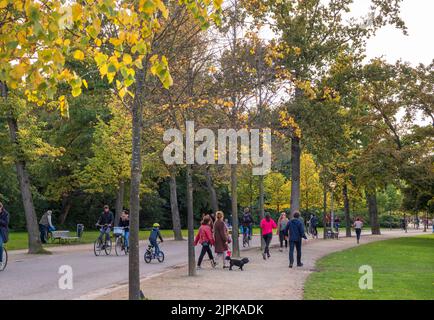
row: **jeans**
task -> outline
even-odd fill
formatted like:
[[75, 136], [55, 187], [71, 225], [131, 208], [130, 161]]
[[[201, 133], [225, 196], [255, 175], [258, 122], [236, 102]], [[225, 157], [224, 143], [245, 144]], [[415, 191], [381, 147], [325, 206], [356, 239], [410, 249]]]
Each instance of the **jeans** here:
[[263, 235], [263, 238], [265, 242], [265, 245], [264, 254], [268, 254], [269, 256], [269, 246], [271, 242], [272, 238], [272, 233], [268, 233], [268, 234]]
[[206, 243], [202, 244], [202, 248], [201, 252], [199, 256], [198, 262], [198, 266], [201, 266], [202, 261], [205, 254], [206, 252], [208, 255], [210, 260], [214, 260], [214, 258], [210, 247], [209, 244], [204, 244]]
[[48, 226], [47, 226], [40, 224], [39, 223], [40, 238], [42, 243], [47, 243], [47, 236], [48, 230]]
[[160, 252], [159, 246], [156, 240], [150, 240], [150, 244], [154, 247], [155, 250], [155, 254], [158, 256]]
[[104, 234], [105, 236], [105, 240], [107, 243], [110, 239], [110, 229], [111, 231], [110, 227], [102, 227], [100, 230], [100, 234], [99, 239], [102, 241]]
[[0, 235], [0, 262], [4, 261], [3, 260], [3, 238], [1, 234]]
[[289, 247], [288, 246], [288, 242], [285, 238], [285, 235], [283, 230], [281, 230], [280, 229], [279, 234], [280, 247], [283, 248], [283, 242], [285, 242], [285, 248]]
[[360, 228], [356, 228], [355, 230], [357, 239], [357, 242], [359, 242], [361, 234], [361, 229]]
[[129, 245], [129, 231], [126, 231], [125, 229], [124, 235], [125, 243], [125, 247], [127, 247], [128, 249]]
[[297, 252], [297, 265], [300, 265], [301, 263], [301, 238], [300, 241], [290, 241], [290, 245], [289, 258], [290, 265], [293, 265], [294, 259], [294, 247], [296, 248]]

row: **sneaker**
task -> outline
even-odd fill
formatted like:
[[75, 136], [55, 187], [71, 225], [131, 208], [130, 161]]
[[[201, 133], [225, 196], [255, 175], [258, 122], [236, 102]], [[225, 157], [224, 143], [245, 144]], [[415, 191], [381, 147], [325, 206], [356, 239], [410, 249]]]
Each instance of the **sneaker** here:
[[268, 253], [267, 256], [269, 259], [271, 257], [270, 253]]
[[211, 264], [214, 269], [217, 265], [217, 261], [216, 263], [214, 260], [211, 260]]
[[301, 264], [297, 264], [297, 267], [302, 267], [303, 265], [303, 263], [299, 263]]
[[201, 270], [201, 266], [197, 266], [197, 270]]
[[262, 255], [264, 260], [266, 260], [266, 256], [264, 252]]
[[281, 252], [283, 252], [283, 249], [281, 248], [278, 250]]
[[289, 264], [289, 268], [292, 268], [294, 266], [291, 264]]

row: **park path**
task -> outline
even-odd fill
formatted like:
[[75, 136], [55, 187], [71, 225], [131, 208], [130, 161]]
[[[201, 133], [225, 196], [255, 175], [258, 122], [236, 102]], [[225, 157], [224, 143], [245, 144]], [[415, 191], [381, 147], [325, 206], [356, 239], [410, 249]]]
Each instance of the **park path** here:
[[[341, 238], [337, 240], [310, 240], [303, 244], [303, 267], [288, 268], [288, 251], [279, 252], [278, 248], [274, 246], [271, 251], [271, 259], [263, 261], [260, 251], [256, 248], [243, 252], [242, 256], [248, 256], [251, 262], [245, 266], [245, 271], [230, 271], [219, 268], [213, 270], [209, 265], [204, 263], [204, 268], [198, 271], [197, 277], [192, 278], [187, 276], [187, 270], [185, 266], [157, 276], [145, 279], [140, 283], [146, 298], [153, 299], [184, 300], [220, 299], [231, 300], [257, 300], [280, 299], [297, 300], [303, 298], [303, 289], [304, 283], [310, 273], [314, 272], [315, 262], [322, 257], [331, 253], [357, 246], [355, 238]], [[382, 229], [382, 235], [372, 236], [366, 230], [362, 235], [361, 244], [394, 238], [419, 235], [424, 232], [416, 230], [409, 230], [408, 234], [400, 230], [389, 231]], [[126, 285], [99, 295], [89, 296], [89, 298], [106, 299], [127, 299], [127, 287]], [[273, 236], [273, 244], [277, 243], [277, 237]]]

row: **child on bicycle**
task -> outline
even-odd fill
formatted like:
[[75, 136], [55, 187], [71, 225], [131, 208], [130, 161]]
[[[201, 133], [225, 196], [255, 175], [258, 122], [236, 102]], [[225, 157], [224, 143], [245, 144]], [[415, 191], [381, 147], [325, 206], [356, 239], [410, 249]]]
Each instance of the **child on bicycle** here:
[[158, 223], [154, 223], [153, 226], [149, 239], [150, 244], [155, 248], [155, 252], [156, 256], [158, 256], [160, 251], [157, 241], [157, 238], [159, 238], [161, 242], [164, 242], [159, 229], [160, 225]]
[[118, 226], [123, 228], [124, 230], [125, 247], [128, 248], [129, 248], [129, 214], [127, 210], [123, 210], [119, 221]]

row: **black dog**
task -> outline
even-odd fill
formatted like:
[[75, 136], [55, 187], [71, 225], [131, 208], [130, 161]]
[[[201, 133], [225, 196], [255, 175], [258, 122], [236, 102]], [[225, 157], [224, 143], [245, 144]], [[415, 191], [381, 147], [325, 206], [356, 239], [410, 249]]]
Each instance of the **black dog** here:
[[243, 266], [249, 262], [249, 259], [247, 258], [243, 258], [240, 260], [234, 259], [230, 259], [230, 265], [229, 270], [232, 270], [232, 267], [235, 266], [239, 267], [243, 272]]

